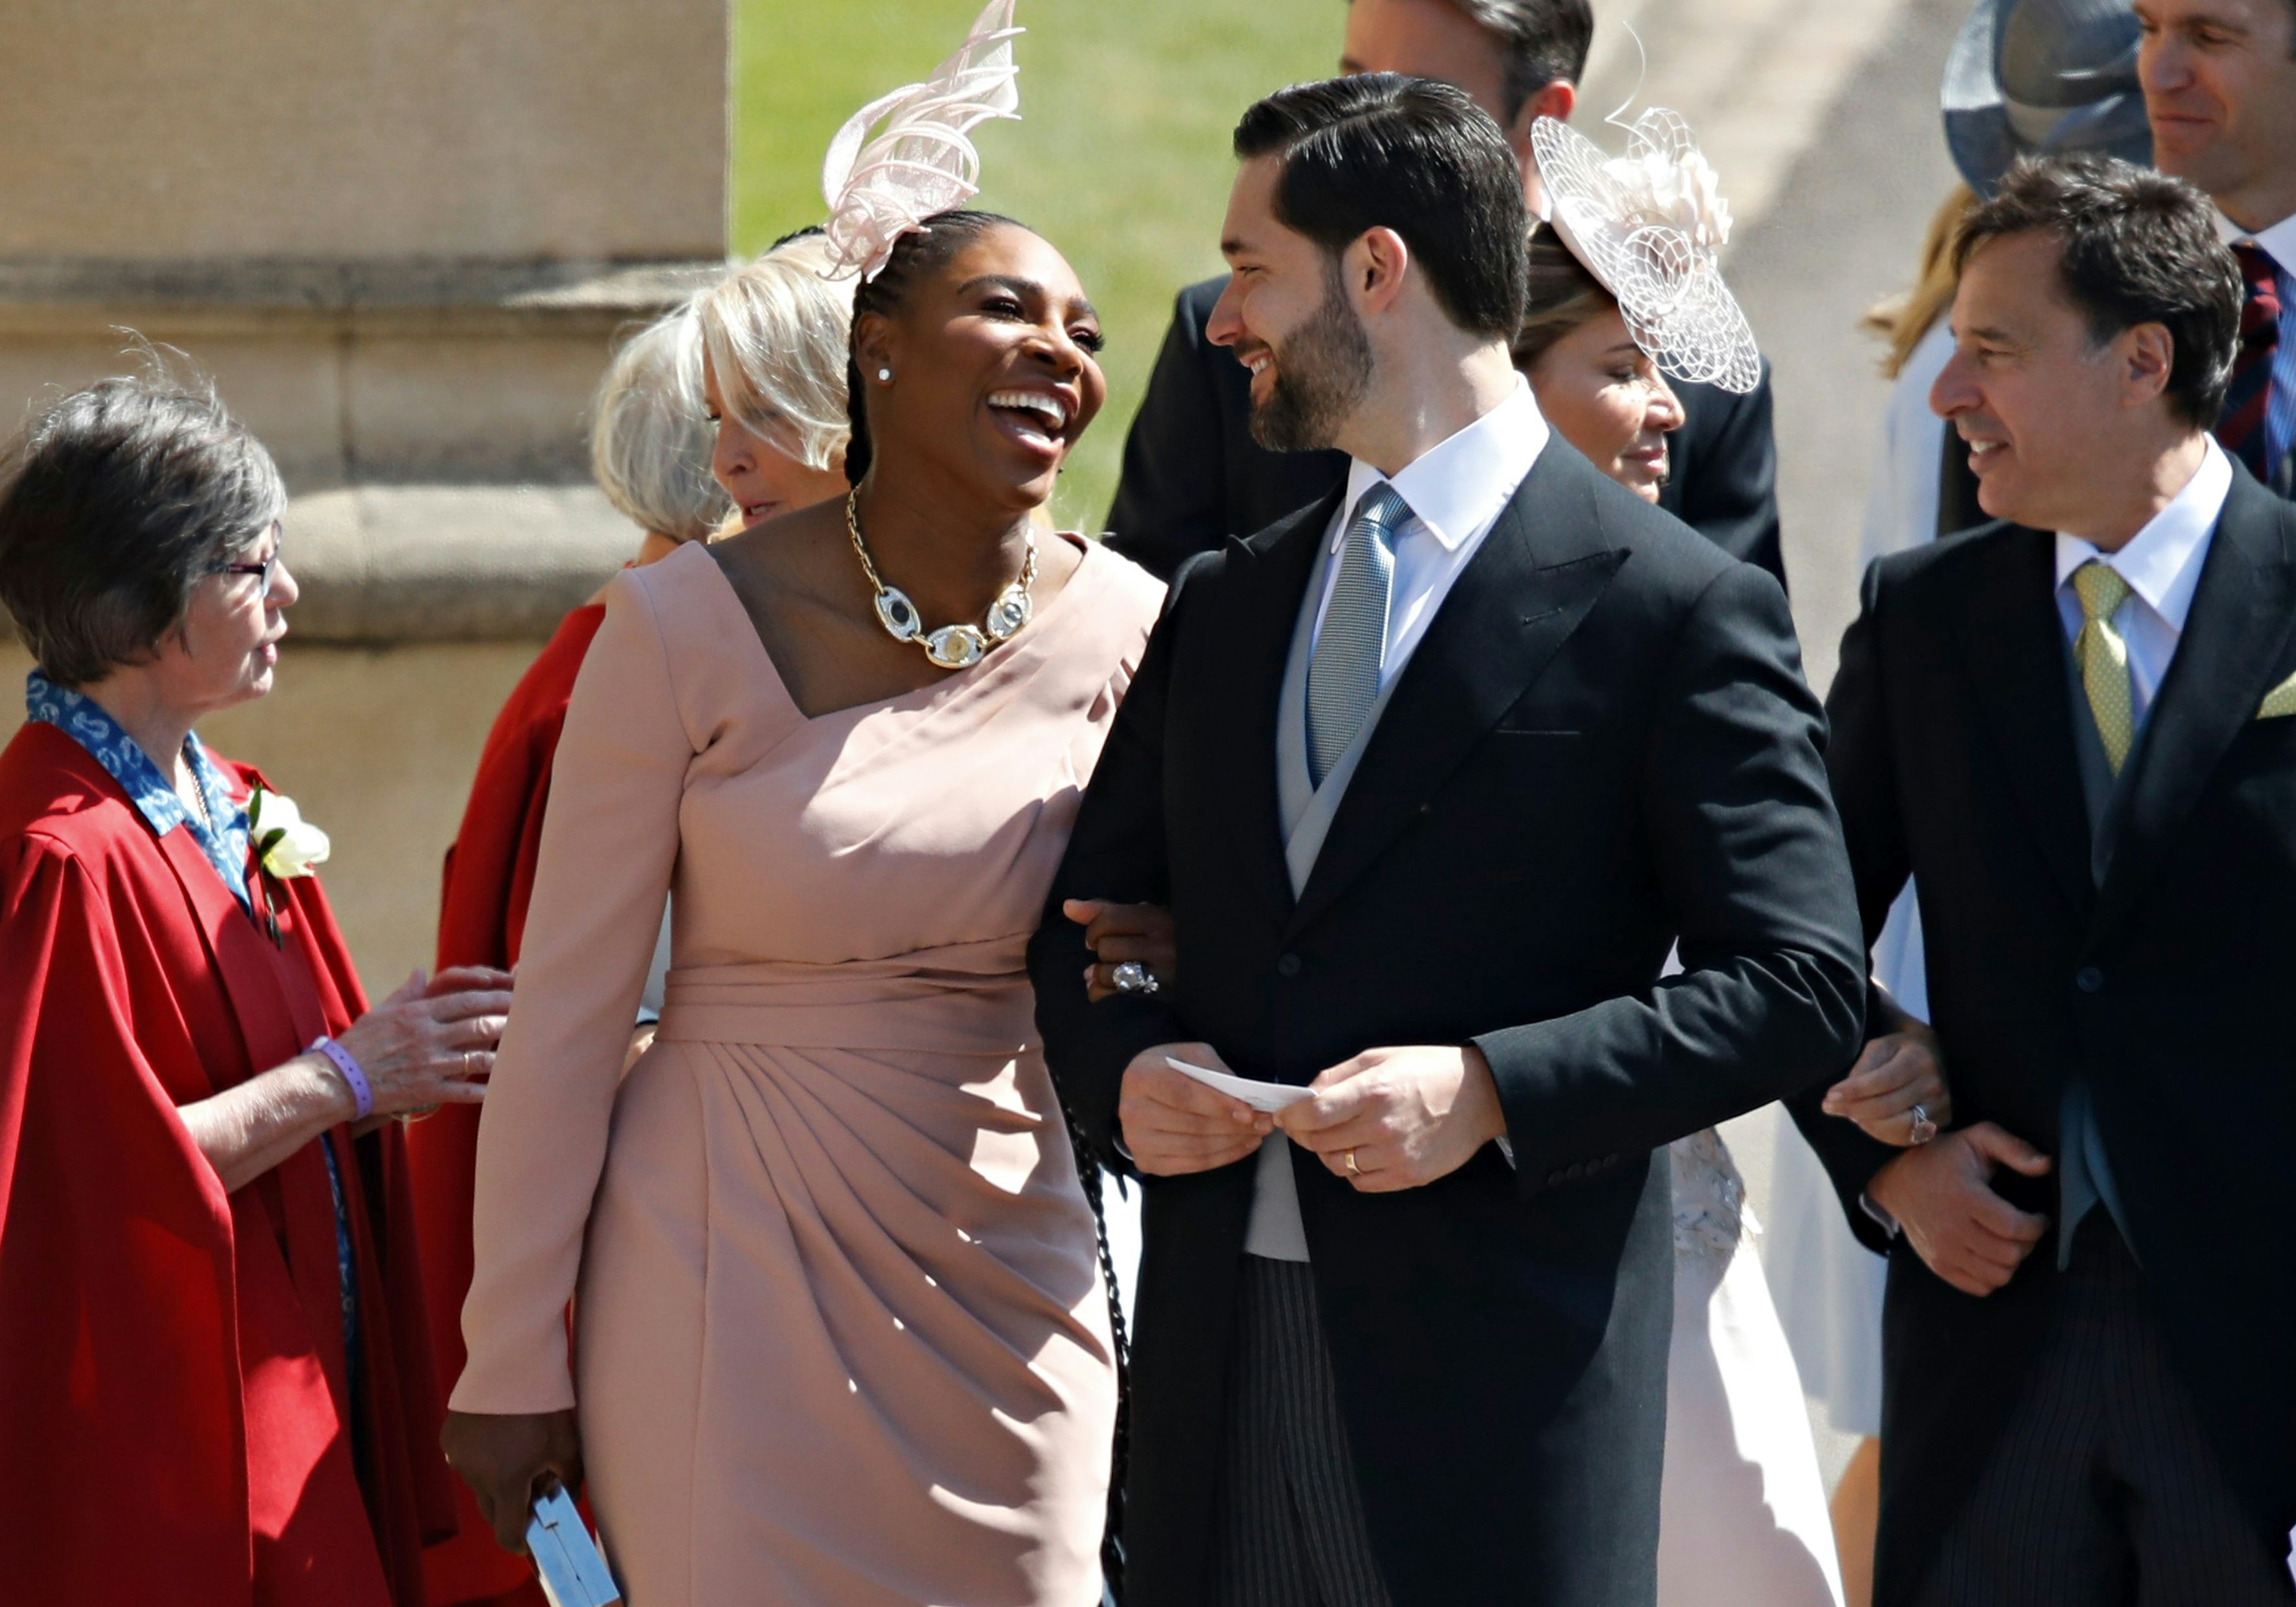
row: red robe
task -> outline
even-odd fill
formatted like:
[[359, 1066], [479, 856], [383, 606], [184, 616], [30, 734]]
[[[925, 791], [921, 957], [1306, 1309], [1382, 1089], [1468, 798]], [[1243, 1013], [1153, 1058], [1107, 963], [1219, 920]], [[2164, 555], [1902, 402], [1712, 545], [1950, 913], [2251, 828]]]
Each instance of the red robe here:
[[[437, 965], [511, 966], [516, 963], [535, 875], [552, 765], [577, 673], [605, 613], [602, 604], [572, 610], [512, 692], [489, 733], [456, 841], [446, 857]], [[450, 1106], [409, 1130], [410, 1161], [416, 1187], [418, 1226], [440, 1392], [449, 1394], [466, 1358], [459, 1319], [472, 1273], [472, 1214], [479, 1106]], [[425, 1555], [432, 1607], [496, 1600], [542, 1606], [529, 1562], [501, 1549], [458, 1480], [459, 1533]]]
[[[291, 1058], [366, 1008], [351, 962], [316, 879], [275, 883], [279, 947], [241, 908], [185, 829], [158, 838], [115, 781], [68, 734], [35, 722], [0, 751], [0, 1596], [23, 1602], [217, 1607], [419, 1607], [422, 1542], [452, 1521], [401, 1141], [396, 1123], [355, 1142], [339, 1127], [228, 1196], [176, 1111]], [[358, 1300], [361, 1382], [356, 1424], [347, 1382], [334, 1210], [321, 1143], [333, 1145], [349, 1216]], [[242, 793], [258, 773], [218, 759], [226, 781]]]

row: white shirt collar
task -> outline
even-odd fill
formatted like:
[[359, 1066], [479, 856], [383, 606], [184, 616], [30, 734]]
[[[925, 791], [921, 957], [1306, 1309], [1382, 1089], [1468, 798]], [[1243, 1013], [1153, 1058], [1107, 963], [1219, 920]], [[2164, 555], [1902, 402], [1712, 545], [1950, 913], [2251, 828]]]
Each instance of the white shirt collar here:
[[2057, 582], [2062, 588], [2083, 563], [2098, 558], [2118, 571], [2137, 594], [2174, 629], [2182, 633], [2195, 591], [2208, 540], [2218, 523], [2234, 480], [2230, 461], [2212, 438], [2204, 438], [2206, 449], [2202, 463], [2179, 493], [2117, 553], [2104, 553], [2086, 539], [2060, 532], [2055, 538]]
[[1449, 552], [1495, 520], [1529, 472], [1547, 439], [1549, 428], [1538, 408], [1527, 381], [1518, 374], [1513, 390], [1495, 408], [1432, 447], [1390, 477], [1364, 461], [1352, 459], [1341, 517], [1334, 521], [1330, 550], [1339, 551], [1353, 511], [1366, 492], [1383, 482], [1392, 485], [1416, 519]]
[[2296, 275], [2296, 213], [2262, 230], [2250, 231], [2240, 227], [2219, 210], [2215, 213], [2218, 233], [2226, 244], [2231, 245], [2252, 240], [2269, 255], [2283, 275]]

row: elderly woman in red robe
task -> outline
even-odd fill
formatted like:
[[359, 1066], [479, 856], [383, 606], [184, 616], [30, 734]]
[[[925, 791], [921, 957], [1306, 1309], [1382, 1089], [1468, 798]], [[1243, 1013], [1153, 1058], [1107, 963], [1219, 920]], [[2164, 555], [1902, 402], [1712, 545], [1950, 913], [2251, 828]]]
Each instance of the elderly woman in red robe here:
[[[615, 355], [596, 396], [592, 439], [593, 475], [611, 503], [643, 532], [634, 565], [649, 563], [737, 520], [741, 528], [847, 491], [841, 460], [848, 430], [845, 377], [852, 284], [823, 276], [831, 257], [816, 230], [792, 237], [631, 338]], [[511, 967], [520, 955], [555, 750], [578, 670], [606, 611], [596, 598], [569, 613], [500, 710], [483, 750], [460, 831], [445, 865], [437, 963]], [[472, 1278], [472, 1203], [479, 1112], [450, 1110], [410, 1133], [410, 1152], [440, 1391], [450, 1390], [465, 1358], [458, 1316]], [[458, 1534], [426, 1554], [432, 1607], [543, 1607], [530, 1562], [503, 1549], [457, 1480]]]
[[212, 754], [192, 734], [198, 718], [268, 692], [296, 586], [281, 556], [283, 487], [271, 458], [210, 394], [157, 379], [108, 381], [62, 399], [33, 425], [0, 471], [0, 596], [39, 666], [28, 678], [28, 722], [0, 755], [0, 1595], [11, 1601], [218, 1607], [421, 1607], [421, 1546], [453, 1517], [398, 1124], [389, 1118], [479, 1100], [509, 1003], [507, 975], [478, 968], [420, 978], [371, 1010], [310, 866], [323, 843], [253, 770]]

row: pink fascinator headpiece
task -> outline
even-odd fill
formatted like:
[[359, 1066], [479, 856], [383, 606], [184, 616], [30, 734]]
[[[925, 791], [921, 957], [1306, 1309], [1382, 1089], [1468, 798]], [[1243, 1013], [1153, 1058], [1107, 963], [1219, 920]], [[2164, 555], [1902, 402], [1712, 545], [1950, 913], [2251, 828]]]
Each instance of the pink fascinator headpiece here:
[[[824, 229], [835, 261], [829, 276], [874, 278], [900, 236], [922, 227], [924, 218], [961, 205], [978, 193], [979, 155], [967, 135], [985, 120], [1018, 118], [1017, 70], [1010, 43], [1024, 30], [1011, 24], [1016, 0], [988, 0], [963, 44], [923, 82], [899, 88], [865, 105], [843, 125], [829, 146], [822, 182], [830, 213]], [[868, 132], [882, 122], [884, 128], [872, 140]]]

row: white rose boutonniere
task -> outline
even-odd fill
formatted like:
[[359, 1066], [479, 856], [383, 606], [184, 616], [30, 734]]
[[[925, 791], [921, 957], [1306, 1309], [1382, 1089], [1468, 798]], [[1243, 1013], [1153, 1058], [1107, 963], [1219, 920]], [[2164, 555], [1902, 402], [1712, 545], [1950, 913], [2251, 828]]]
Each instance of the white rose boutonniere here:
[[265, 873], [281, 880], [313, 875], [316, 866], [329, 859], [331, 840], [324, 831], [303, 819], [296, 804], [289, 797], [258, 787], [251, 793], [248, 807], [250, 833], [258, 862]]

